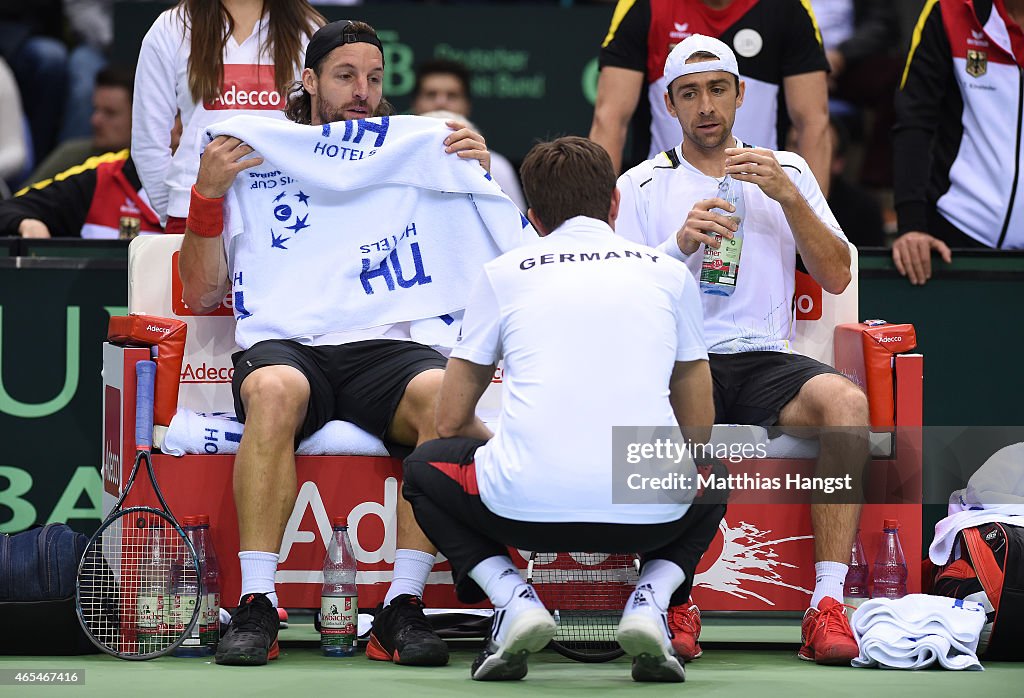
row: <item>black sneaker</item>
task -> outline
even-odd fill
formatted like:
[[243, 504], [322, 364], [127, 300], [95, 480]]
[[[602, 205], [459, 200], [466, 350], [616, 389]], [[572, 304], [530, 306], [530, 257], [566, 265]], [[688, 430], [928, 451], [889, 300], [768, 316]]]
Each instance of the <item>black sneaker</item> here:
[[402, 594], [393, 599], [388, 606], [379, 608], [374, 617], [366, 654], [369, 659], [380, 661], [392, 661], [396, 664], [418, 666], [442, 666], [448, 664], [449, 656], [447, 645], [434, 631], [423, 613], [424, 604], [419, 597], [407, 594]]
[[227, 631], [219, 642], [215, 660], [217, 664], [242, 666], [265, 665], [269, 659], [277, 659], [279, 652], [277, 638], [280, 621], [277, 610], [264, 594], [248, 594], [233, 615]]

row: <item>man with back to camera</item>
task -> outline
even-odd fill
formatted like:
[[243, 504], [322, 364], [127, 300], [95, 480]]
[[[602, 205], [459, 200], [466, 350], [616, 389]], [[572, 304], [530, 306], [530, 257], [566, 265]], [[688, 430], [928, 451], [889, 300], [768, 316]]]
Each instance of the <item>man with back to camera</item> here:
[[[600, 146], [577, 136], [535, 145], [524, 161], [522, 171], [529, 218], [543, 238], [487, 263], [471, 294], [460, 337], [446, 371], [436, 415], [439, 439], [421, 445], [406, 459], [404, 490], [424, 531], [450, 560], [460, 601], [473, 604], [488, 596], [496, 609], [489, 642], [471, 668], [475, 680], [516, 680], [527, 675], [527, 655], [546, 646], [557, 626], [531, 586], [524, 583], [508, 555], [506, 546], [544, 552], [579, 550], [644, 553], [639, 582], [627, 602], [616, 639], [633, 659], [632, 677], [637, 681], [684, 681], [683, 664], [673, 651], [665, 615], [669, 598], [714, 538], [726, 508], [723, 501], [689, 505], [689, 497], [615, 501], [626, 475], [613, 468], [612, 429], [617, 426], [679, 426], [684, 437], [695, 443], [707, 442], [713, 411], [697, 287], [683, 266], [652, 249], [616, 237], [612, 228], [620, 205], [610, 158]], [[476, 437], [474, 411], [500, 357], [504, 359], [506, 382], [498, 431], [489, 441]]]
[[[410, 340], [406, 322], [296, 341], [277, 339], [259, 342], [236, 355], [233, 387], [236, 413], [246, 426], [235, 462], [234, 494], [239, 520], [242, 599], [216, 655], [217, 664], [260, 665], [277, 656], [277, 598], [274, 581], [284, 529], [296, 498], [294, 446], [332, 419], [346, 419], [391, 444], [413, 446], [436, 436], [433, 410], [446, 361], [436, 350]], [[316, 125], [366, 118], [390, 109], [382, 95], [384, 64], [381, 42], [369, 24], [344, 20], [325, 25], [312, 37], [306, 51], [301, 83], [290, 94], [287, 115], [294, 122]], [[230, 278], [223, 239], [223, 197], [240, 171], [262, 164], [262, 157], [245, 158], [254, 150], [236, 138], [219, 136], [208, 145], [202, 157], [179, 261], [185, 302], [198, 313], [216, 309], [227, 290]], [[448, 649], [423, 616], [422, 593], [437, 550], [418, 528], [407, 501], [398, 499], [398, 530], [393, 579], [382, 609], [376, 614], [366, 655], [372, 659], [412, 665], [442, 665], [448, 662]], [[450, 121], [453, 132], [445, 141], [446, 151], [490, 165], [485, 143], [479, 135]], [[483, 438], [490, 433], [480, 422], [473, 424]]]
[[[666, 108], [677, 120], [684, 134], [681, 144], [627, 171], [617, 180], [622, 199], [616, 233], [651, 246], [686, 263], [691, 275], [700, 276], [704, 247], [721, 248], [715, 234], [732, 241], [738, 224], [718, 210], [733, 212], [735, 208], [716, 194], [726, 174], [741, 185], [746, 209], [741, 267], [732, 296], [701, 295], [705, 333], [714, 383], [716, 423], [739, 423], [783, 428], [822, 427], [816, 475], [850, 474], [857, 483], [867, 456], [868, 405], [863, 392], [833, 368], [792, 351], [794, 278], [797, 253], [814, 279], [829, 293], [840, 294], [851, 280], [849, 246], [804, 159], [793, 153], [749, 147], [732, 135], [737, 109], [743, 104], [745, 88], [732, 50], [719, 40], [695, 34], [682, 41], [667, 57], [664, 71]], [[859, 653], [841, 602], [849, 557], [859, 518], [859, 487], [840, 502], [811, 501], [811, 518], [815, 536], [816, 584], [802, 627], [803, 643], [798, 657], [822, 664], [846, 664]], [[677, 652], [686, 657], [699, 657], [699, 611], [686, 601], [694, 570], [686, 569], [688, 583], [676, 591], [669, 616]]]

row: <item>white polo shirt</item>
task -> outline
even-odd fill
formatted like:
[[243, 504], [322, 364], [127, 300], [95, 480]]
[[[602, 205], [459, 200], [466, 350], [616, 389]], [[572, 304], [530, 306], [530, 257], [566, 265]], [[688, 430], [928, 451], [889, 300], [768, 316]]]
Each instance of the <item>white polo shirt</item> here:
[[[780, 204], [766, 195], [754, 184], [742, 183], [746, 215], [743, 227], [743, 245], [736, 288], [730, 297], [700, 294], [705, 322], [704, 331], [709, 353], [736, 353], [746, 351], [793, 351], [796, 242]], [[680, 146], [676, 146], [677, 166], [663, 153], [628, 170], [618, 180], [621, 202], [615, 233], [629, 240], [654, 247], [684, 262], [698, 280], [703, 257], [703, 246], [687, 258], [678, 248], [674, 238], [697, 201], [715, 197], [720, 179], [703, 174], [683, 158]], [[848, 242], [826, 201], [807, 163], [797, 154], [785, 151], [774, 151], [776, 158], [812, 209], [838, 239]]]
[[680, 263], [650, 248], [618, 238], [604, 221], [576, 216], [548, 236], [490, 261], [477, 281], [465, 313], [461, 338], [451, 356], [486, 366], [503, 357], [505, 381], [500, 420], [495, 436], [475, 453], [481, 501], [495, 514], [516, 520], [538, 522], [662, 523], [680, 518], [689, 506], [684, 503], [612, 504], [612, 426], [675, 426], [675, 418], [669, 402], [669, 381], [675, 362], [707, 359], [696, 283]]

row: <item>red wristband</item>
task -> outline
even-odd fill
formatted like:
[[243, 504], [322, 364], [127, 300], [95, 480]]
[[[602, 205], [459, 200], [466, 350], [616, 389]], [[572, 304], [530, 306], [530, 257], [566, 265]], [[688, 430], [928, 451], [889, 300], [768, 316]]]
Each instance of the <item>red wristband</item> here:
[[186, 228], [195, 234], [205, 238], [215, 238], [223, 233], [223, 197], [217, 198], [207, 198], [198, 193], [194, 185], [191, 190], [191, 196], [189, 212], [186, 224]]

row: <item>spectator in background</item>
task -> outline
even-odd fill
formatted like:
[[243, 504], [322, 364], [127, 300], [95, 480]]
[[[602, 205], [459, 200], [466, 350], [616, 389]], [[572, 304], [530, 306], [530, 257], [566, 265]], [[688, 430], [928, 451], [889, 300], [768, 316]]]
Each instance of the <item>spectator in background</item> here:
[[[131, 238], [140, 233], [162, 233], [158, 216], [151, 208], [127, 149], [94, 157], [54, 177], [19, 191], [15, 198], [0, 202], [0, 236], [19, 236], [29, 238], [76, 237], [95, 239]], [[176, 149], [180, 138], [181, 122], [176, 117], [170, 137], [170, 148]]]
[[96, 76], [96, 85], [91, 98], [93, 108], [90, 123], [92, 130], [92, 137], [71, 140], [63, 143], [38, 165], [29, 178], [28, 183], [34, 183], [51, 178], [73, 166], [83, 162], [90, 157], [129, 148], [131, 143], [133, 83], [133, 76], [130, 70], [115, 66], [102, 69]]
[[[470, 71], [462, 62], [443, 59], [435, 59], [421, 63], [417, 68], [411, 108], [414, 114], [450, 118], [448, 114], [438, 112], [448, 112], [473, 130], [478, 130], [466, 121], [471, 113]], [[506, 158], [492, 150], [490, 172], [493, 178], [523, 212], [527, 206], [515, 168]]]
[[[133, 103], [132, 154], [155, 211], [166, 224], [167, 232], [183, 233], [190, 200], [190, 191], [196, 179], [204, 129], [212, 123], [243, 113], [283, 119], [288, 89], [300, 77], [303, 53], [312, 33], [325, 23], [323, 17], [304, 0], [237, 0], [228, 7], [219, 0], [184, 0], [162, 13], [143, 40], [136, 72], [136, 92]], [[172, 158], [167, 137], [176, 113], [180, 111], [183, 124], [182, 144]]]
[[897, 3], [888, 0], [812, 0], [812, 5], [819, 22], [823, 41], [830, 67], [829, 82], [830, 94], [834, 101], [830, 106], [833, 117], [842, 114], [848, 123], [850, 133], [859, 134], [863, 128], [863, 115], [858, 109], [870, 109], [872, 113], [871, 127], [865, 143], [866, 148], [860, 179], [871, 187], [890, 187], [892, 182], [892, 155], [890, 132], [895, 119], [892, 96], [898, 85], [902, 58], [896, 53], [902, 37]]
[[6, 198], [11, 194], [5, 182], [13, 180], [23, 172], [27, 156], [27, 139], [23, 124], [24, 120], [19, 92], [15, 78], [6, 62], [0, 57], [0, 199]]
[[[743, 141], [774, 150], [784, 139], [790, 122], [795, 126], [797, 151], [806, 159], [823, 191], [827, 192], [829, 173], [828, 115], [826, 73], [828, 67], [816, 21], [806, 0], [675, 0], [666, 3], [649, 0], [620, 0], [600, 52], [601, 70], [590, 138], [606, 148], [618, 172], [623, 170], [623, 150], [631, 118], [633, 125], [633, 150], [626, 160], [628, 166], [647, 159], [676, 146], [683, 135], [676, 120], [669, 114], [664, 103], [665, 83], [662, 71], [669, 50], [691, 34], [703, 34], [720, 39], [735, 48], [742, 77], [747, 83], [747, 108], [738, 115], [735, 132]], [[643, 91], [648, 98], [640, 104]]]
[[900, 236], [893, 245], [893, 259], [898, 271], [916, 285], [924, 284], [932, 276], [931, 253], [936, 250], [947, 264], [952, 261], [951, 248], [1024, 249], [1024, 179], [1021, 175], [1022, 110], [1019, 82], [1024, 63], [1024, 0], [929, 0], [922, 12], [914, 33], [895, 104], [897, 119], [894, 135], [894, 194]]
[[107, 57], [113, 38], [113, 0], [62, 0], [70, 32], [75, 42], [69, 57], [69, 74], [66, 109], [59, 138], [61, 143], [74, 139], [88, 138], [91, 126], [90, 121], [93, 91], [100, 71], [107, 65]]
[[68, 55], [66, 47], [58, 37], [63, 25], [61, 0], [35, 0], [16, 4], [6, 2], [0, 12], [0, 53], [15, 74], [21, 94], [21, 101], [31, 130], [32, 160], [37, 161], [45, 157], [53, 148], [64, 112], [68, 69]]

